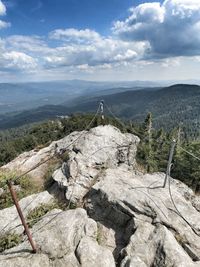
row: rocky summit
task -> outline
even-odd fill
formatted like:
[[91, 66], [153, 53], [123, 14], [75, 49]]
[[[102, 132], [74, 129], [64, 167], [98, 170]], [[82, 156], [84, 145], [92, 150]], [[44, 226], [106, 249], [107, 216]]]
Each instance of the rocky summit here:
[[[181, 182], [170, 177], [169, 182], [165, 188], [162, 187], [165, 177], [165, 173], [157, 173], [149, 174], [140, 172], [136, 160], [137, 146], [140, 141], [138, 137], [128, 133], [123, 133], [113, 126], [99, 126], [88, 131], [74, 132], [66, 137], [53, 143], [48, 147], [24, 153], [8, 164], [2, 167], [2, 171], [8, 170], [12, 171], [17, 170], [23, 172], [28, 170], [52, 155], [68, 151], [64, 162], [53, 171], [51, 187], [45, 191], [28, 196], [20, 200], [20, 205], [26, 217], [38, 207], [52, 203], [61, 194], [67, 204], [67, 208], [53, 208], [37, 220], [30, 230], [37, 248], [37, 254], [31, 253], [31, 247], [24, 234], [14, 206], [0, 210], [0, 240], [8, 233], [18, 234], [23, 237], [21, 243], [9, 249], [2, 251], [0, 255], [0, 267], [9, 267], [94, 267], [200, 267], [200, 197], [195, 195], [193, 191]], [[30, 179], [42, 181], [44, 173], [51, 167], [49, 163], [45, 163], [30, 173]]]

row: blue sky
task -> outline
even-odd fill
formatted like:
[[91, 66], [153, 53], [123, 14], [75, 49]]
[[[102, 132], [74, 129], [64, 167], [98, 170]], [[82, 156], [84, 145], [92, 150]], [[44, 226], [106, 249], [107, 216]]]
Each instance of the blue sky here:
[[198, 79], [200, 64], [200, 0], [167, 0], [163, 1], [105, 0], [28, 0], [0, 0], [0, 82], [9, 81], [32, 81], [68, 79], [105, 80], [143, 80]]
[[6, 2], [8, 7], [7, 21], [8, 20], [14, 25], [6, 32], [4, 34], [26, 34], [36, 34], [43, 35], [57, 28], [78, 28], [76, 29], [89, 28], [95, 30], [103, 34], [109, 34], [111, 22], [114, 20], [124, 18], [127, 14], [128, 8], [133, 4], [134, 0], [128, 0], [124, 1], [120, 0], [112, 0], [108, 1], [96, 0], [46, 0], [33, 1], [29, 0], [15, 0]]

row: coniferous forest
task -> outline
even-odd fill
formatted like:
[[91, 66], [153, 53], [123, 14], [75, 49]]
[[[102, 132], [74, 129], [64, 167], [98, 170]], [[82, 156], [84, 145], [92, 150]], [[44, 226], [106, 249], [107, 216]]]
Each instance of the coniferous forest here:
[[[156, 129], [154, 127], [154, 121], [151, 113], [148, 113], [144, 121], [140, 123], [135, 123], [132, 121], [126, 121], [121, 123], [114, 118], [106, 116], [105, 123], [114, 125], [124, 132], [132, 133], [140, 137], [140, 143], [138, 147], [137, 160], [139, 170], [143, 172], [165, 172], [167, 167], [167, 162], [172, 140], [176, 139], [177, 143], [173, 160], [173, 165], [171, 171], [172, 177], [181, 180], [191, 187], [196, 192], [200, 193], [200, 167], [198, 157], [200, 158], [200, 140], [192, 141], [185, 136], [184, 129], [180, 126], [168, 131], [162, 129], [164, 128]], [[48, 121], [42, 123], [32, 124], [0, 132], [0, 164], [1, 166], [9, 162], [21, 153], [34, 149], [38, 150], [48, 145], [53, 141], [62, 138], [67, 135], [76, 130], [80, 131], [85, 129], [93, 117], [93, 114], [89, 114], [85, 115], [81, 114], [77, 114], [67, 118], [59, 119]], [[102, 123], [101, 118], [97, 117], [93, 122], [92, 127], [98, 126]], [[184, 151], [185, 150], [197, 157], [195, 158]]]

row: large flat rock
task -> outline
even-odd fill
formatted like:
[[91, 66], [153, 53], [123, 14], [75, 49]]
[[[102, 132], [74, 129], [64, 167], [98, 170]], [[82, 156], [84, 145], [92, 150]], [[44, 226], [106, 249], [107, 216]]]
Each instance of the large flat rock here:
[[[14, 232], [19, 234], [23, 233], [24, 230], [20, 219], [15, 206], [11, 206], [11, 207], [4, 209], [0, 210], [0, 236], [7, 232]], [[27, 216], [29, 212], [40, 206], [40, 205], [53, 203], [55, 200], [53, 196], [51, 195], [46, 191], [28, 196], [24, 198], [19, 201], [19, 204], [25, 217]]]
[[37, 267], [41, 266], [46, 267], [82, 267], [80, 266], [87, 267], [91, 266], [100, 267], [114, 267], [115, 265], [114, 259], [111, 252], [107, 249], [100, 246], [97, 242], [97, 227], [95, 222], [87, 216], [86, 211], [82, 209], [78, 209], [74, 210], [63, 211], [59, 210], [53, 210], [46, 215], [36, 224], [34, 226], [32, 230], [32, 235], [38, 250], [38, 254], [32, 254], [31, 251], [30, 244], [26, 241], [16, 247], [6, 251], [0, 255], [0, 267]]
[[120, 168], [128, 170], [134, 170], [136, 165], [136, 158], [137, 146], [139, 142], [139, 138], [131, 134], [123, 133], [118, 129], [110, 125], [105, 126], [99, 126], [92, 129], [80, 137], [79, 141], [74, 143], [72, 148], [69, 152], [69, 159], [66, 164], [65, 164], [53, 174], [53, 178], [59, 185], [61, 187], [66, 189], [66, 199], [75, 202], [80, 201], [90, 189], [92, 185], [96, 183], [106, 168]]
[[[90, 192], [86, 207], [91, 217], [98, 221], [108, 229], [111, 228], [115, 231], [115, 243], [119, 250], [117, 257], [122, 262], [121, 266], [125, 267], [130, 266], [174, 266], [179, 267], [196, 266], [200, 266], [200, 214], [193, 204], [199, 200], [187, 186], [175, 180], [171, 179], [171, 191], [173, 200], [184, 219], [178, 213], [173, 204], [170, 196], [168, 187], [164, 188], [156, 188], [163, 185], [165, 175], [160, 173], [141, 175], [136, 175], [132, 172], [118, 169], [108, 169], [100, 179], [100, 181], [93, 186]], [[163, 258], [163, 263], [156, 263], [159, 257]], [[194, 227], [189, 226], [186, 220]], [[123, 233], [124, 240], [120, 235]]]

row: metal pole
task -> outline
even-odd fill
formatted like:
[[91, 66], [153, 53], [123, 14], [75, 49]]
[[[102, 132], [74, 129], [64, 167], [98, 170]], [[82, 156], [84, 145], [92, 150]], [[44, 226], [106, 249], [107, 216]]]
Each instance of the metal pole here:
[[171, 167], [174, 153], [175, 148], [176, 144], [176, 140], [173, 140], [171, 146], [169, 156], [167, 168], [164, 182], [163, 187], [164, 188], [165, 188], [167, 181], [168, 176], [170, 176]]
[[104, 118], [104, 100], [101, 100], [100, 103], [100, 111], [102, 122], [103, 126], [105, 122], [104, 120], [105, 116]]
[[30, 232], [27, 224], [24, 217], [20, 206], [18, 201], [16, 193], [14, 189], [11, 181], [8, 181], [8, 187], [12, 197], [14, 203], [20, 218], [23, 226], [24, 226], [25, 232], [27, 236], [33, 250], [33, 253], [36, 253], [37, 251], [36, 247], [34, 243]]

